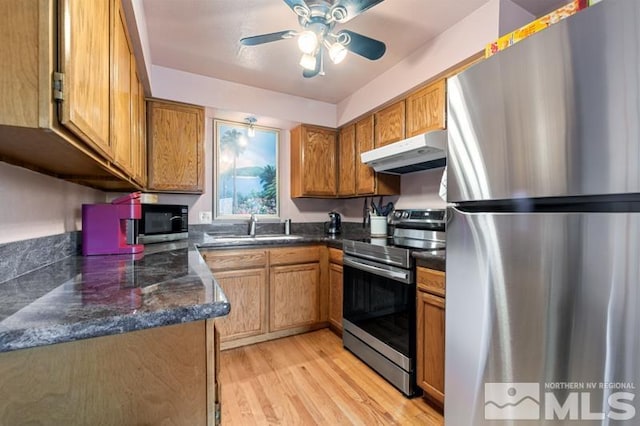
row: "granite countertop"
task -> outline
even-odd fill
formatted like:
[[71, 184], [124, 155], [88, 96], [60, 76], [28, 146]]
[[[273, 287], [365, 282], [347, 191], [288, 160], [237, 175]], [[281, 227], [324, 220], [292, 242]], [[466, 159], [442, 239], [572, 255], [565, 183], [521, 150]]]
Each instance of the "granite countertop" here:
[[412, 256], [416, 259], [416, 265], [440, 271], [445, 272], [446, 256], [446, 252], [443, 250], [439, 250], [435, 251], [416, 251], [412, 252]]
[[0, 284], [0, 352], [4, 352], [115, 334], [223, 316], [230, 312], [230, 304], [200, 254], [199, 249], [221, 249], [263, 246], [283, 246], [319, 243], [342, 249], [342, 240], [361, 237], [361, 232], [357, 230], [333, 236], [315, 233], [302, 235], [300, 239], [285, 241], [249, 241], [241, 243], [215, 243], [206, 232], [190, 232], [189, 241], [146, 245], [143, 255], [86, 256], [73, 255]]
[[198, 249], [221, 249], [240, 247], [320, 243], [341, 249], [343, 239], [357, 237], [348, 233], [333, 236], [310, 234], [293, 241], [248, 241], [244, 243], [214, 243], [206, 233], [193, 232], [188, 241], [147, 245], [142, 255], [86, 256], [72, 256], [0, 284], [0, 352], [4, 352], [115, 334], [223, 316], [230, 312], [230, 304], [200, 254]]
[[72, 256], [0, 284], [0, 352], [3, 352], [114, 334], [223, 316], [230, 312], [230, 304], [194, 245], [185, 241], [177, 244], [163, 244], [153, 247], [147, 245], [144, 255]]
[[289, 240], [248, 239], [240, 242], [236, 241], [226, 242], [216, 242], [214, 237], [204, 236], [197, 243], [198, 248], [203, 249], [217, 249], [242, 248], [280, 246], [318, 244], [324, 244], [330, 247], [342, 249], [344, 240], [357, 237], [339, 234], [335, 236], [315, 235], [300, 235], [300, 238]]

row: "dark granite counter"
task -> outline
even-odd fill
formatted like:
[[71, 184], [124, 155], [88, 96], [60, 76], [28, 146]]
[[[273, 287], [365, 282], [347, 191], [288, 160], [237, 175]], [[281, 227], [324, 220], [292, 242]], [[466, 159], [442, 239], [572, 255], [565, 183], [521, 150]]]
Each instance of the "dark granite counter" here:
[[343, 239], [360, 238], [367, 231], [354, 227], [334, 237], [316, 233], [303, 234], [303, 238], [290, 241], [249, 241], [241, 243], [215, 243], [207, 233], [190, 229], [189, 241], [147, 245], [142, 255], [87, 256], [72, 255], [4, 282], [0, 283], [0, 352], [4, 352], [115, 334], [223, 316], [230, 312], [230, 304], [197, 249], [223, 249], [244, 247], [322, 244], [341, 249]]
[[72, 256], [0, 284], [0, 352], [15, 350], [114, 334], [223, 316], [230, 312], [229, 303], [194, 245], [184, 242], [180, 244], [164, 244], [146, 249], [144, 255]]
[[412, 256], [416, 259], [416, 265], [440, 271], [445, 272], [446, 254], [444, 251], [416, 251], [412, 252]]
[[261, 247], [282, 246], [298, 245], [321, 244], [326, 245], [330, 247], [342, 249], [344, 240], [350, 238], [343, 236], [334, 236], [304, 235], [299, 238], [291, 240], [281, 241], [283, 240], [248, 239], [244, 241], [216, 242], [214, 238], [205, 236], [201, 241], [197, 243], [198, 248], [203, 249], [218, 249], [241, 248]]

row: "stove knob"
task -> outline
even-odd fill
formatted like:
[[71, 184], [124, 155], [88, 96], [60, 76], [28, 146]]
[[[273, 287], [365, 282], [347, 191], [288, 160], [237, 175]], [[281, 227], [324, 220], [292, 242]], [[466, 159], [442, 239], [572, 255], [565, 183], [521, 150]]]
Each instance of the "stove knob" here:
[[406, 219], [407, 218], [409, 217], [409, 213], [408, 211], [404, 211], [403, 213], [402, 211], [402, 218]]
[[400, 211], [395, 211], [394, 213], [394, 217], [396, 218], [400, 218], [402, 216], [402, 212]]

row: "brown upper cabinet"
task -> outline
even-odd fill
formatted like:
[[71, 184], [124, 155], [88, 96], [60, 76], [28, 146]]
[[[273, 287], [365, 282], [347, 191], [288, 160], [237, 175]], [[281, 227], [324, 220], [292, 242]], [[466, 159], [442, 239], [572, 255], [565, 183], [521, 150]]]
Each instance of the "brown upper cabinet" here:
[[356, 129], [356, 162], [357, 166], [356, 181], [356, 192], [359, 194], [372, 194], [376, 191], [375, 171], [370, 167], [362, 163], [360, 159], [360, 154], [367, 151], [374, 149], [374, 116], [370, 115], [358, 121], [355, 125]]
[[[131, 155], [130, 136], [113, 134], [117, 122], [124, 124], [123, 133], [127, 133], [132, 125], [131, 107], [126, 99], [131, 93], [130, 69], [134, 58], [126, 53], [130, 50], [125, 28], [116, 27], [120, 5], [119, 0], [74, 1], [70, 0], [43, 0], [39, 1], [3, 0], [0, 26], [7, 37], [0, 46], [0, 55], [4, 60], [0, 73], [0, 160], [82, 184], [109, 190], [124, 190], [141, 189], [141, 185], [134, 180]], [[119, 159], [115, 160], [114, 143], [119, 143]], [[123, 68], [114, 69], [116, 63]], [[110, 100], [114, 94], [114, 105]]]
[[377, 173], [370, 167], [362, 163], [360, 159], [360, 154], [374, 148], [374, 116], [370, 115], [356, 122], [356, 168], [357, 172], [356, 181], [356, 195], [396, 195], [400, 193], [401, 179], [399, 175], [383, 174]]
[[354, 196], [356, 193], [356, 170], [355, 166], [356, 162], [356, 132], [355, 125], [353, 124], [343, 128], [339, 131], [338, 148], [338, 181], [337, 196]]
[[150, 100], [147, 105], [148, 121], [147, 127], [148, 133], [148, 189], [152, 191], [195, 193], [201, 193], [204, 189], [204, 108], [197, 106], [158, 100]]
[[310, 197], [335, 197], [337, 193], [337, 180], [336, 141], [336, 130], [303, 124], [291, 130], [291, 198]]
[[[88, 2], [81, 2], [69, 0], [61, 0], [60, 5], [60, 17], [61, 27], [59, 45], [59, 71], [65, 75], [59, 80], [63, 90], [60, 106], [60, 122], [83, 140], [100, 151], [109, 159], [114, 158], [110, 135], [110, 59], [110, 4], [113, 0], [100, 0]], [[124, 49], [128, 49], [126, 35], [124, 39], [117, 42], [126, 44]], [[129, 57], [127, 52], [127, 71]], [[121, 36], [119, 32], [116, 37]]]
[[401, 140], [405, 138], [405, 100], [401, 100], [379, 111], [374, 114], [375, 122], [375, 147], [381, 147]]
[[445, 79], [441, 79], [420, 89], [406, 97], [406, 137], [412, 137], [433, 130], [443, 130], [446, 126], [445, 116], [446, 112], [446, 99], [445, 94], [446, 88]]
[[131, 65], [132, 91], [132, 112], [131, 141], [132, 155], [133, 177], [138, 184], [143, 187], [147, 187], [147, 155], [146, 120], [146, 102], [144, 92], [144, 88], [138, 75], [134, 62]]
[[111, 144], [114, 154], [114, 162], [129, 175], [134, 176], [132, 141], [132, 97], [133, 91], [132, 87], [131, 62], [136, 60], [133, 56], [128, 37], [124, 14], [119, 1], [114, 1], [113, 24], [111, 42], [111, 54], [112, 58], [111, 75], [111, 132]]

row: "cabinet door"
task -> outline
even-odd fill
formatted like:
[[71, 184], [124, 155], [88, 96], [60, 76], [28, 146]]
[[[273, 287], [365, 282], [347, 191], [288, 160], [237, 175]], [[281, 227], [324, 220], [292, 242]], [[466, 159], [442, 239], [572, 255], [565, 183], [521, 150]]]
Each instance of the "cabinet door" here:
[[111, 0], [76, 1], [72, 0], [60, 0], [60, 33], [59, 59], [60, 71], [64, 73], [64, 98], [60, 105], [60, 122], [78, 137], [110, 159], [114, 158], [110, 138], [110, 5]]
[[445, 303], [444, 299], [422, 291], [418, 291], [417, 306], [417, 383], [432, 399], [444, 405], [444, 363], [445, 355], [444, 350], [445, 346]]
[[239, 270], [214, 272], [214, 275], [228, 299], [232, 307], [231, 311], [228, 316], [216, 321], [216, 325], [220, 331], [222, 342], [245, 337], [263, 334], [267, 331], [266, 322], [266, 274], [264, 269], [245, 269]]
[[161, 191], [190, 192], [201, 193], [204, 188], [204, 107], [157, 101], [151, 101], [147, 104], [149, 116], [149, 138], [148, 185], [149, 189]]
[[421, 290], [443, 297], [445, 296], [445, 273], [440, 271], [418, 266], [416, 269], [417, 273], [416, 279], [418, 287]]
[[303, 145], [302, 149], [303, 167], [303, 191], [305, 195], [315, 195], [336, 196], [336, 136], [334, 131], [312, 127], [305, 127], [303, 134]]
[[374, 117], [371, 115], [355, 123], [356, 129], [355, 135], [356, 139], [356, 161], [357, 165], [356, 188], [357, 195], [366, 195], [375, 193], [375, 172], [372, 168], [362, 163], [360, 159], [360, 154], [374, 148]]
[[153, 328], [127, 333], [93, 338], [17, 351], [0, 353], [0, 425], [205, 425], [207, 421], [207, 352], [204, 320], [182, 324]]
[[378, 174], [370, 167], [362, 163], [360, 159], [360, 153], [374, 149], [374, 116], [371, 115], [355, 123], [356, 129], [355, 135], [356, 139], [356, 195], [394, 195], [400, 193], [401, 178], [399, 175], [383, 174]]
[[271, 266], [270, 271], [269, 289], [270, 295], [270, 331], [275, 331], [313, 324], [319, 321], [320, 317], [319, 295], [320, 269], [319, 263], [311, 263], [307, 264], [283, 266]]
[[206, 388], [207, 406], [207, 425], [215, 425], [220, 424], [220, 401], [221, 395], [219, 378], [220, 368], [220, 335], [218, 327], [214, 319], [206, 319], [206, 349], [207, 353], [206, 364], [207, 384]]
[[133, 59], [131, 65], [132, 90], [131, 97], [131, 149], [133, 176], [137, 183], [144, 187], [146, 184], [146, 147], [145, 126], [146, 121], [145, 109], [144, 90], [137, 73], [135, 62]]
[[335, 263], [329, 263], [329, 322], [340, 331], [342, 330], [343, 306], [343, 266]]
[[406, 102], [406, 128], [407, 137], [409, 137], [424, 133], [431, 130], [444, 129], [445, 127], [446, 102], [445, 93], [446, 87], [444, 78], [421, 89], [407, 97]]
[[111, 41], [112, 57], [111, 106], [111, 142], [114, 152], [114, 161], [121, 169], [131, 176], [135, 175], [133, 165], [131, 132], [132, 128], [132, 84], [131, 71], [132, 53], [127, 35], [125, 17], [119, 1], [114, 1], [113, 37]]
[[301, 125], [291, 130], [291, 198], [306, 197], [335, 197], [337, 193], [336, 134], [334, 130], [305, 125]]
[[356, 162], [355, 155], [355, 125], [349, 125], [341, 130], [339, 134], [338, 147], [338, 162], [339, 166], [338, 179], [338, 185], [337, 192], [339, 196], [353, 196], [356, 192], [356, 171], [355, 166]]
[[383, 109], [375, 114], [375, 146], [379, 147], [387, 145], [391, 143], [399, 141], [405, 138], [405, 101], [402, 100]]

